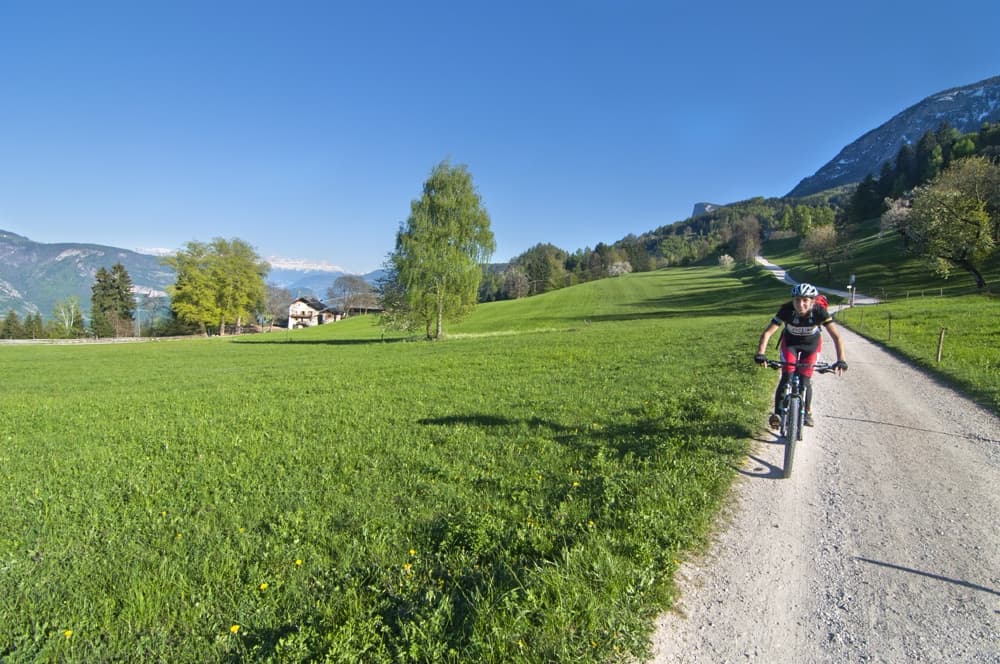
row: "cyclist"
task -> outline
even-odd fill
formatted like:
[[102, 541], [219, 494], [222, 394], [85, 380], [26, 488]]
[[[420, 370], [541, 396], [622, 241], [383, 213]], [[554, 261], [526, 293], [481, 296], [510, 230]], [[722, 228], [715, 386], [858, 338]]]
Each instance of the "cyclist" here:
[[761, 335], [755, 361], [765, 367], [767, 359], [765, 353], [770, 337], [784, 324], [780, 345], [780, 353], [783, 364], [781, 377], [774, 397], [774, 411], [767, 420], [771, 429], [780, 428], [780, 407], [782, 396], [793, 370], [799, 374], [805, 395], [806, 413], [804, 422], [806, 426], [813, 426], [811, 407], [811, 378], [818, 354], [821, 340], [821, 328], [825, 328], [833, 340], [837, 355], [837, 361], [834, 365], [837, 376], [848, 369], [842, 341], [832, 317], [825, 306], [817, 304], [818, 290], [809, 283], [801, 283], [792, 288], [792, 300], [781, 306]]

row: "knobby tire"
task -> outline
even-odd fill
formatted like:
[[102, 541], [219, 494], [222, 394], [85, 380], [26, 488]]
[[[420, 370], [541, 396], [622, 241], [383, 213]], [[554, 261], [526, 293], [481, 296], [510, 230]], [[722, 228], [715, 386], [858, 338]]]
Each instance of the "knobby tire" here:
[[789, 399], [787, 408], [785, 414], [786, 421], [785, 432], [785, 441], [783, 471], [783, 478], [791, 477], [796, 442], [801, 436], [801, 409], [800, 398], [794, 396]]

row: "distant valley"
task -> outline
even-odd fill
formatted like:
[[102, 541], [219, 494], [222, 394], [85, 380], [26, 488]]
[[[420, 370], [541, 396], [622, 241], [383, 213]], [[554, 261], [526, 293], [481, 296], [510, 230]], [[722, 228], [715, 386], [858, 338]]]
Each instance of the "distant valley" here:
[[[22, 317], [40, 312], [44, 318], [50, 318], [57, 302], [76, 296], [83, 311], [89, 311], [92, 285], [98, 268], [109, 268], [120, 261], [133, 281], [135, 291], [140, 299], [150, 298], [163, 307], [167, 301], [166, 288], [176, 280], [172, 269], [161, 264], [159, 256], [104, 245], [72, 243], [40, 243], [8, 231], [0, 230], [0, 314], [12, 309]], [[336, 269], [318, 269], [314, 266], [300, 267], [283, 263], [281, 268], [273, 268], [267, 279], [268, 283], [284, 288], [296, 296], [325, 296], [326, 291], [343, 272]], [[376, 271], [363, 276], [372, 283], [382, 272]]]

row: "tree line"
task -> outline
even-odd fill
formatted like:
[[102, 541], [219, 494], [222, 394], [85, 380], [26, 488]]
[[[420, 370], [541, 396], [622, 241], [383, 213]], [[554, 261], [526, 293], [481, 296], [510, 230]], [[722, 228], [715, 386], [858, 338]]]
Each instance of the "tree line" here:
[[[168, 297], [157, 297], [137, 291], [124, 265], [119, 262], [110, 268], [98, 267], [92, 286], [89, 313], [75, 295], [55, 303], [50, 321], [44, 321], [40, 312], [32, 312], [23, 319], [12, 307], [0, 323], [0, 339], [47, 339], [116, 338], [138, 336], [225, 335], [229, 333], [270, 328], [287, 320], [288, 308], [295, 298], [289, 291], [264, 282], [271, 267], [242, 239], [216, 238], [208, 243], [192, 241], [175, 254], [162, 259], [162, 263], [174, 269], [176, 281], [166, 289]], [[373, 287], [357, 275], [340, 275], [326, 293], [347, 312], [380, 308]]]
[[[239, 239], [216, 238], [210, 243], [190, 242], [179, 252], [163, 259], [163, 263], [173, 268], [177, 275], [175, 283], [167, 288], [170, 298], [167, 315], [153, 316], [163, 306], [158, 299], [136, 292], [131, 278], [123, 264], [117, 263], [110, 268], [101, 267], [96, 271], [91, 290], [89, 317], [85, 316], [78, 298], [72, 296], [56, 303], [51, 321], [44, 323], [40, 313], [29, 314], [22, 323], [14, 309], [9, 310], [0, 329], [0, 337], [8, 339], [30, 339], [117, 338], [143, 335], [166, 336], [215, 333], [223, 335], [246, 324], [259, 324], [273, 319], [274, 306], [282, 294], [274, 298], [263, 280], [271, 267], [258, 256], [251, 246]], [[142, 310], [147, 312], [146, 328], [140, 328]], [[286, 311], [291, 299], [278, 305]]]
[[85, 322], [78, 298], [73, 296], [56, 303], [52, 320], [45, 324], [39, 311], [30, 314], [22, 321], [13, 309], [9, 310], [0, 329], [0, 339], [68, 339], [88, 337], [102, 338], [132, 336], [135, 325], [136, 301], [130, 276], [124, 266], [119, 261], [109, 270], [103, 266], [98, 269], [92, 286], [91, 311], [89, 327]]
[[832, 227], [839, 216], [843, 216], [844, 196], [840, 193], [800, 200], [754, 198], [725, 206], [639, 235], [631, 234], [612, 244], [603, 243], [570, 252], [549, 243], [539, 243], [512, 259], [509, 264], [488, 266], [483, 275], [479, 295], [479, 301], [514, 299], [534, 295], [585, 282], [635, 272], [643, 272], [702, 261], [713, 255], [734, 257], [733, 262], [749, 263], [754, 260], [764, 236], [793, 235], [808, 236], [814, 229]]

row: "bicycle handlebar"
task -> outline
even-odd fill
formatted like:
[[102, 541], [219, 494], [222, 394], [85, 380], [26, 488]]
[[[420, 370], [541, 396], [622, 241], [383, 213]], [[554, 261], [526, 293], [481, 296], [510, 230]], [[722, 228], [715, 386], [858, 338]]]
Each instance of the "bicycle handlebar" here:
[[813, 364], [792, 362], [788, 363], [769, 359], [765, 362], [769, 368], [776, 369], [780, 369], [786, 366], [792, 368], [812, 366], [817, 373], [827, 373], [834, 372], [835, 368], [834, 364], [826, 362], [818, 362]]

